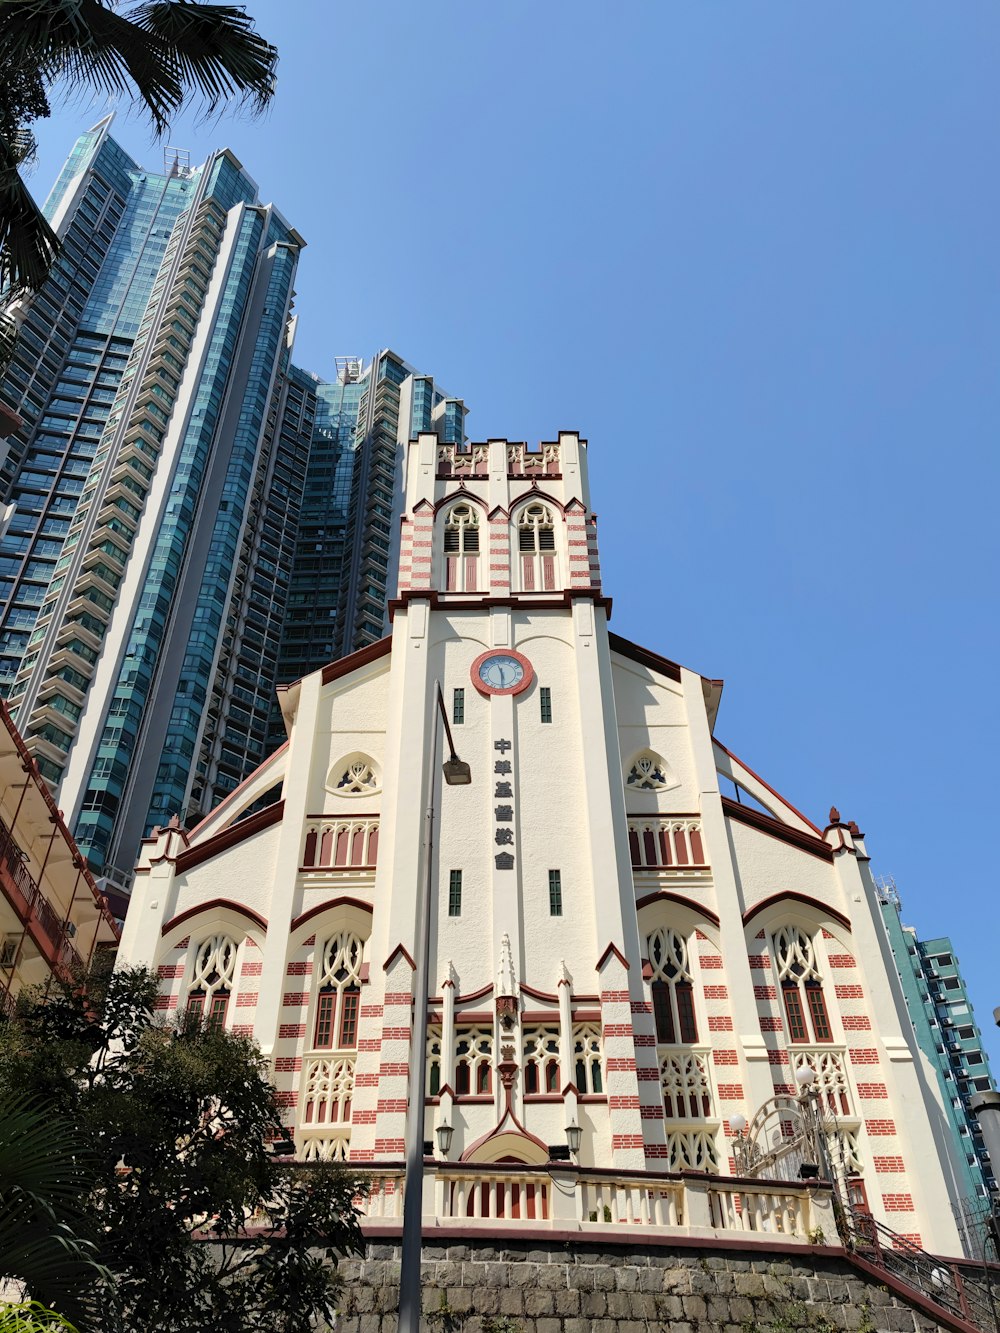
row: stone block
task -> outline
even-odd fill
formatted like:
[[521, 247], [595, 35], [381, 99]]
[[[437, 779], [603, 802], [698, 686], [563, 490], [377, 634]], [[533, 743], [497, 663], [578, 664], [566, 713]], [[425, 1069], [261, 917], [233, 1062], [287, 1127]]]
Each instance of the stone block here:
[[456, 1286], [447, 1288], [447, 1304], [458, 1314], [465, 1314], [471, 1311], [473, 1307], [475, 1289], [467, 1287]]
[[499, 1288], [510, 1285], [510, 1265], [506, 1263], [491, 1262], [484, 1265], [485, 1271], [482, 1277], [481, 1282], [488, 1286]]
[[574, 1316], [579, 1314], [581, 1309], [581, 1300], [580, 1291], [573, 1289], [566, 1289], [554, 1292], [555, 1312], [560, 1316]]
[[671, 1324], [680, 1319], [683, 1313], [683, 1302], [681, 1296], [658, 1294], [649, 1298], [653, 1305], [653, 1313], [660, 1319]]
[[880, 1326], [895, 1333], [913, 1333], [914, 1327], [914, 1312], [908, 1307], [893, 1306], [885, 1309], [883, 1318], [879, 1320]]
[[620, 1320], [629, 1318], [632, 1313], [632, 1305], [633, 1293], [616, 1291], [607, 1294], [607, 1316]]
[[615, 1272], [609, 1268], [595, 1267], [593, 1271], [593, 1282], [594, 1290], [598, 1292], [602, 1291], [606, 1292], [615, 1289]]
[[510, 1285], [520, 1287], [524, 1289], [537, 1286], [538, 1280], [538, 1266], [530, 1263], [518, 1264], [513, 1263], [508, 1266]]
[[535, 1328], [535, 1333], [562, 1333], [562, 1321], [557, 1318], [552, 1318], [544, 1317], [537, 1320]]
[[476, 1313], [484, 1315], [494, 1315], [499, 1312], [500, 1288], [483, 1286], [471, 1289], [472, 1303], [472, 1308]]
[[[614, 1271], [614, 1280], [616, 1289], [620, 1292], [632, 1292], [637, 1290], [639, 1285], [640, 1270], [632, 1266], [621, 1266]], [[643, 1270], [643, 1276], [652, 1270]]]
[[553, 1263], [537, 1269], [537, 1283], [540, 1288], [552, 1291], [565, 1289], [567, 1284], [565, 1265]]
[[592, 1318], [603, 1317], [607, 1310], [607, 1297], [605, 1292], [601, 1291], [581, 1292], [581, 1313], [585, 1316]]
[[700, 1320], [707, 1317], [707, 1303], [705, 1297], [699, 1294], [691, 1294], [682, 1297], [683, 1308], [685, 1317], [690, 1320]]
[[736, 1294], [748, 1297], [761, 1298], [764, 1294], [764, 1282], [761, 1274], [753, 1272], [734, 1274], [734, 1286]]
[[552, 1314], [554, 1310], [554, 1295], [552, 1291], [535, 1287], [524, 1290], [524, 1312], [527, 1317]]
[[505, 1288], [499, 1291], [499, 1314], [509, 1316], [519, 1316], [523, 1314], [524, 1306], [523, 1290], [516, 1287]]

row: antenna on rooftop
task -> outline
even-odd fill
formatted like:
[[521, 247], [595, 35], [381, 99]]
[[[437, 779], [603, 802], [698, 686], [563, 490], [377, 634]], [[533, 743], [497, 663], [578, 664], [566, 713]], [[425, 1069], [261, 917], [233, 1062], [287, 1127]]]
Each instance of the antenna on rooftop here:
[[172, 178], [187, 179], [191, 174], [190, 150], [173, 146], [165, 146], [163, 152], [164, 174]]

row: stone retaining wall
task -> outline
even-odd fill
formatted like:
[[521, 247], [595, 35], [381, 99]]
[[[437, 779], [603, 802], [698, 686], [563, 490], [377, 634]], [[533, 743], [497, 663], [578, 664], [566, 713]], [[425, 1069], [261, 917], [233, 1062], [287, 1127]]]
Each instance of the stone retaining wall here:
[[[827, 1249], [802, 1249], [794, 1254], [728, 1249], [606, 1245], [578, 1242], [542, 1245], [532, 1241], [498, 1243], [494, 1238], [424, 1248], [422, 1329], [433, 1333], [774, 1333], [815, 1330], [819, 1333], [930, 1333], [954, 1326], [941, 1324]], [[364, 1258], [341, 1262], [344, 1284], [337, 1333], [396, 1333], [401, 1249], [397, 1243], [370, 1243]]]

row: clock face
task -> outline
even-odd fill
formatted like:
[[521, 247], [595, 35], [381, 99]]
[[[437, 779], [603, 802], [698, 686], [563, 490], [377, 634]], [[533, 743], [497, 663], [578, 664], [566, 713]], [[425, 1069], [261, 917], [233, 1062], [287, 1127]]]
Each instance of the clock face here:
[[473, 664], [471, 673], [474, 684], [480, 692], [488, 694], [516, 694], [527, 688], [533, 679], [533, 672], [530, 662], [521, 654], [508, 649], [507, 651], [492, 651], [482, 654]]

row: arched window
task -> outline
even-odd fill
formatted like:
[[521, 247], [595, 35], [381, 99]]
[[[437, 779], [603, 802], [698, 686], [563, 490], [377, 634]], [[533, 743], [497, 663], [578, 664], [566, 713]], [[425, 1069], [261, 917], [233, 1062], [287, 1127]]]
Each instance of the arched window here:
[[693, 1044], [698, 1041], [692, 979], [690, 974], [686, 941], [671, 929], [663, 927], [655, 930], [647, 940], [648, 956], [652, 971], [652, 1001], [658, 1044]]
[[602, 1052], [600, 1030], [598, 1024], [576, 1024], [573, 1028], [575, 1081], [578, 1093], [597, 1095], [603, 1093]]
[[518, 542], [521, 576], [521, 590], [526, 591], [552, 591], [556, 589], [555, 531], [552, 511], [541, 503], [535, 502], [529, 504], [522, 509], [517, 521]]
[[229, 937], [221, 934], [209, 937], [200, 943], [196, 952], [192, 980], [188, 989], [187, 1012], [200, 1018], [210, 1030], [221, 1030], [225, 1025], [234, 972], [238, 945]]
[[647, 749], [636, 757], [626, 777], [626, 788], [633, 790], [648, 790], [655, 791], [664, 790], [676, 785], [676, 780], [672, 780], [668, 767], [660, 756]]
[[492, 1032], [481, 1030], [476, 1027], [456, 1031], [456, 1046], [455, 1092], [457, 1096], [470, 1095], [489, 1095], [492, 1091]]
[[478, 566], [480, 545], [479, 516], [475, 507], [467, 503], [454, 505], [447, 517], [444, 528], [445, 586], [447, 591], [476, 591], [478, 587]]
[[524, 1095], [558, 1094], [560, 1090], [559, 1051], [559, 1033], [557, 1029], [539, 1028], [523, 1033]]
[[339, 795], [369, 795], [379, 791], [379, 783], [374, 764], [366, 755], [356, 755], [346, 762], [342, 761], [343, 767], [335, 767], [330, 776], [329, 786]]
[[355, 1049], [357, 1045], [360, 1001], [360, 981], [363, 947], [359, 936], [343, 930], [328, 940], [324, 946], [314, 1029], [313, 1049]]
[[833, 1036], [822, 988], [822, 979], [817, 966], [814, 944], [809, 935], [795, 925], [779, 928], [774, 937], [774, 954], [776, 970], [781, 987], [789, 1040], [793, 1043], [832, 1042]]

